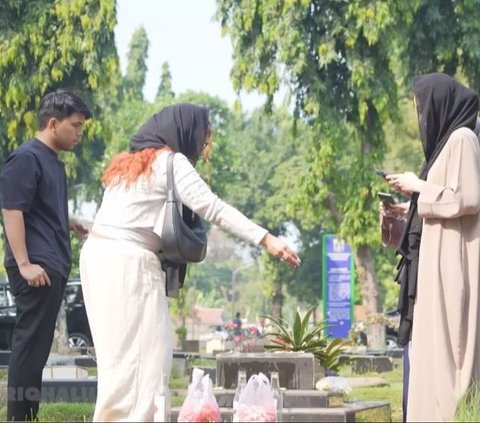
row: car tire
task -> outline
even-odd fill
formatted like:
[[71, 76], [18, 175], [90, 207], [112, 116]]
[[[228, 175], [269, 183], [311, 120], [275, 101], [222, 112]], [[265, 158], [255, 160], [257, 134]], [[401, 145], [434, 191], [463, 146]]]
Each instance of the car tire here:
[[80, 333], [71, 333], [73, 334], [69, 334], [68, 341], [68, 343], [69, 347], [74, 348], [85, 348], [92, 347], [93, 345], [90, 339], [86, 336]]
[[386, 345], [387, 349], [397, 349], [401, 347], [398, 345], [398, 341], [397, 337], [389, 336], [387, 336], [386, 339]]

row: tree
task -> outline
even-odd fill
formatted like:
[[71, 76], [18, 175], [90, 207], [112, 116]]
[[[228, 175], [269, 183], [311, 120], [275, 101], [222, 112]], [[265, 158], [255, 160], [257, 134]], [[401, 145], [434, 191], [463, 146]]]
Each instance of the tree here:
[[123, 90], [125, 98], [129, 100], [143, 100], [143, 88], [145, 84], [147, 69], [146, 60], [148, 56], [148, 49], [149, 43], [146, 31], [143, 26], [142, 26], [133, 33], [129, 46], [127, 71], [123, 83]]
[[175, 95], [172, 88], [172, 77], [169, 66], [168, 62], [165, 62], [162, 64], [161, 79], [157, 92], [156, 96], [157, 100], [163, 98], [173, 98]]
[[478, 2], [473, 0], [421, 0], [411, 25], [405, 29], [407, 37], [402, 53], [406, 60], [406, 80], [410, 81], [412, 77], [419, 74], [440, 71], [453, 75], [459, 73], [465, 76], [470, 86], [477, 91], [480, 89], [480, 35], [477, 30], [480, 17], [480, 12]]
[[[400, 122], [389, 122], [385, 126], [388, 150], [385, 160], [385, 169], [389, 171], [400, 171], [411, 170], [418, 173], [423, 162], [424, 157], [419, 136], [418, 121], [411, 96], [405, 94], [410, 91], [413, 77], [420, 74], [441, 71], [456, 77], [477, 91], [480, 89], [480, 37], [477, 29], [480, 16], [480, 10], [476, 1], [464, 0], [457, 1], [451, 0], [423, 0], [418, 3], [411, 25], [404, 28], [402, 38], [406, 41], [399, 45], [399, 56], [403, 58], [403, 62], [399, 69], [400, 80], [404, 82], [401, 90], [405, 93], [399, 104], [402, 118]], [[397, 287], [388, 282], [395, 273], [395, 265], [398, 260], [393, 258], [393, 253], [381, 248], [375, 258], [386, 297], [385, 304], [389, 307], [394, 306]]]
[[[390, 1], [301, 1], [279, 2], [271, 0], [240, 1], [218, 0], [218, 15], [224, 31], [232, 38], [234, 50], [233, 84], [236, 89], [259, 90], [271, 100], [283, 81], [291, 90], [295, 97], [297, 116], [310, 123], [316, 132], [316, 136], [309, 145], [306, 168], [297, 188], [295, 216], [311, 220], [325, 218], [324, 208], [327, 208], [337, 230], [353, 247], [365, 308], [372, 319], [383, 311], [378, 281], [375, 274], [371, 245], [378, 244], [377, 227], [378, 223], [376, 193], [379, 182], [371, 169], [382, 162], [385, 148], [383, 125], [389, 118], [395, 118], [397, 110], [397, 86], [394, 72], [396, 56], [392, 54], [400, 29], [411, 22], [416, 2]], [[382, 325], [373, 324], [368, 327], [370, 345], [374, 348], [384, 348], [384, 331]]]
[[97, 0], [74, 1], [60, 0], [40, 0], [33, 2], [25, 0], [7, 0], [0, 3], [0, 47], [3, 53], [0, 57], [0, 158], [4, 159], [6, 154], [34, 134], [37, 128], [36, 113], [41, 98], [45, 93], [61, 88], [69, 89], [81, 95], [93, 109], [94, 119], [87, 124], [82, 143], [76, 148], [75, 155], [65, 155], [69, 180], [70, 197], [96, 191], [98, 183], [95, 177], [95, 163], [103, 154], [104, 144], [110, 135], [105, 121], [116, 101], [119, 81], [118, 59], [114, 42], [114, 28], [116, 21], [114, 0], [101, 1]]
[[[226, 191], [225, 200], [241, 210], [248, 216], [275, 235], [286, 235], [291, 229], [300, 231], [299, 241], [302, 245], [304, 232], [298, 219], [288, 215], [286, 206], [287, 200], [295, 189], [292, 176], [305, 165], [302, 151], [304, 147], [302, 143], [295, 143], [296, 138], [304, 139], [308, 134], [309, 129], [300, 123], [294, 129], [294, 120], [286, 108], [274, 108], [269, 116], [259, 109], [248, 116], [239, 111], [233, 115], [228, 131], [227, 140], [227, 149], [231, 158], [230, 166], [221, 171], [220, 180], [231, 178], [228, 182], [230, 188]], [[294, 289], [295, 282], [299, 281], [298, 274], [292, 273], [284, 263], [263, 254], [260, 258], [262, 271], [261, 276], [267, 297], [272, 300], [272, 314], [278, 317], [282, 315], [285, 287], [296, 292], [297, 299], [316, 285], [320, 289], [320, 279], [315, 280], [316, 271], [301, 273], [305, 277]], [[318, 234], [319, 226], [306, 229], [307, 233], [314, 231]], [[311, 270], [319, 267], [317, 262], [311, 262]], [[311, 237], [315, 236], [312, 232]]]

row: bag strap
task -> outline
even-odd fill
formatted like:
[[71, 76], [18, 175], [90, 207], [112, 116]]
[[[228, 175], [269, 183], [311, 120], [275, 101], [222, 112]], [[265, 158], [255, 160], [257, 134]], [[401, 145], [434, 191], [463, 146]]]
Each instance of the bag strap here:
[[174, 182], [173, 164], [175, 152], [169, 154], [167, 161], [167, 202], [174, 202], [177, 207], [181, 216], [183, 216], [183, 209], [182, 204], [178, 196]]
[[173, 152], [169, 154], [167, 161], [167, 190], [169, 191], [174, 190], [174, 185], [173, 166], [173, 162], [175, 154], [174, 152]]

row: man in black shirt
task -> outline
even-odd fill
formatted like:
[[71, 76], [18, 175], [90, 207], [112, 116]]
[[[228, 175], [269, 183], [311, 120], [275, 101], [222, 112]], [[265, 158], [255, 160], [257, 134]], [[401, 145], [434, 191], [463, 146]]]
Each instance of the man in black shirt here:
[[72, 151], [80, 140], [85, 120], [91, 117], [91, 113], [80, 97], [66, 91], [58, 91], [46, 95], [42, 100], [38, 114], [39, 130], [35, 138], [23, 144], [9, 155], [1, 171], [2, 193], [2, 209], [6, 239], [5, 264], [11, 290], [16, 299], [17, 316], [13, 335], [8, 380], [7, 420], [35, 420], [38, 413], [43, 369], [48, 358], [53, 339], [56, 320], [71, 266], [71, 253], [69, 229], [84, 239], [89, 231], [79, 222], [69, 218], [68, 211], [67, 184], [64, 163], [57, 158], [59, 151]]

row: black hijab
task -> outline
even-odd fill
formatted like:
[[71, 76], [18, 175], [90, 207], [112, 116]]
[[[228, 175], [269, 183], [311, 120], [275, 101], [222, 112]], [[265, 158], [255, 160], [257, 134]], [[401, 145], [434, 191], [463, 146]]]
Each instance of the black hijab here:
[[[425, 161], [419, 176], [421, 180], [426, 180], [429, 171], [445, 146], [452, 132], [462, 127], [466, 127], [474, 130], [477, 118], [479, 101], [478, 96], [475, 92], [467, 88], [448, 75], [441, 73], [433, 73], [419, 76], [415, 79], [413, 90], [416, 101], [420, 135], [425, 157]], [[399, 344], [406, 345], [410, 339], [417, 283], [419, 251], [423, 225], [423, 220], [419, 217], [417, 207], [418, 193], [414, 193], [411, 198], [410, 207], [405, 228], [400, 245], [399, 252], [402, 256], [398, 267], [399, 271], [395, 280], [401, 284], [399, 303], [401, 318], [399, 333]]]
[[134, 152], [142, 150], [146, 148], [161, 148], [166, 146], [170, 147], [173, 151], [182, 153], [194, 163], [196, 163], [202, 151], [206, 140], [209, 123], [209, 112], [206, 108], [187, 103], [181, 103], [166, 107], [148, 119], [131, 139], [130, 146], [130, 151]]
[[448, 75], [441, 73], [434, 73], [420, 76], [415, 79], [413, 91], [416, 99], [420, 134], [425, 157], [424, 171], [428, 172], [445, 145], [452, 132], [461, 127], [466, 127], [474, 130], [478, 112], [478, 94], [467, 88]]

